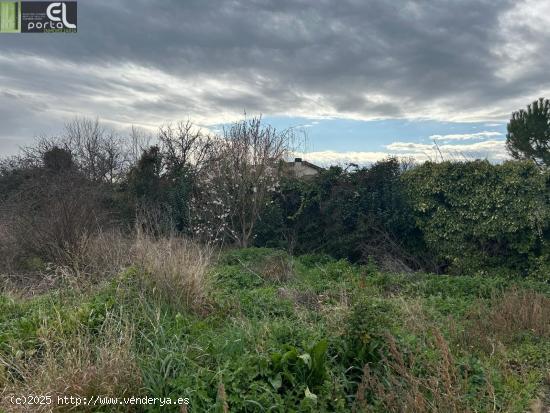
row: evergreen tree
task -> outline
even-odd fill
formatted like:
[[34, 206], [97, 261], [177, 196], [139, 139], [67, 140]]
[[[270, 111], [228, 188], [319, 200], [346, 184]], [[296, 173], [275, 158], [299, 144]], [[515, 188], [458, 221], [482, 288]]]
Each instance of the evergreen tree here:
[[506, 146], [510, 154], [516, 159], [527, 159], [532, 160], [540, 166], [550, 166], [550, 100], [542, 98], [527, 106], [527, 110], [520, 110], [513, 113], [510, 121], [507, 126], [508, 134], [507, 132]]

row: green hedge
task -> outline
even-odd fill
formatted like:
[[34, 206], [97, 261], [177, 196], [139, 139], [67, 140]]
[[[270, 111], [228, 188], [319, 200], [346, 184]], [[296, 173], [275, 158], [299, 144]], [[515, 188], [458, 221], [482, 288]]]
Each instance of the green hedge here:
[[264, 246], [290, 249], [296, 253], [325, 253], [337, 258], [346, 258], [352, 261], [367, 261], [369, 257], [380, 258], [387, 254], [394, 256], [416, 270], [429, 254], [424, 245], [422, 235], [416, 226], [414, 217], [401, 176], [403, 168], [397, 159], [391, 158], [374, 164], [369, 168], [356, 169], [350, 172], [338, 167], [332, 167], [322, 172], [312, 180], [303, 180], [291, 179], [283, 182], [272, 203], [266, 210], [258, 224], [255, 241], [257, 246]]
[[387, 259], [394, 256], [414, 269], [456, 274], [534, 275], [547, 280], [550, 273], [550, 226], [548, 222], [550, 210], [550, 175], [529, 161], [511, 161], [500, 164], [492, 164], [486, 161], [427, 163], [406, 169], [394, 159], [388, 159], [369, 167], [348, 172], [334, 166], [310, 181], [291, 180], [284, 183], [258, 225], [256, 245], [263, 246], [290, 248], [297, 253], [326, 253], [338, 258], [347, 258], [353, 261], [366, 261], [369, 257]]
[[544, 277], [548, 255], [549, 228], [548, 223], [549, 210], [548, 174], [543, 172], [530, 162], [512, 161], [497, 165], [484, 161], [460, 162], [426, 163], [407, 171], [403, 176], [414, 211], [417, 226], [422, 232], [427, 245], [448, 268], [451, 273], [467, 273], [495, 271], [517, 274], [536, 273]]

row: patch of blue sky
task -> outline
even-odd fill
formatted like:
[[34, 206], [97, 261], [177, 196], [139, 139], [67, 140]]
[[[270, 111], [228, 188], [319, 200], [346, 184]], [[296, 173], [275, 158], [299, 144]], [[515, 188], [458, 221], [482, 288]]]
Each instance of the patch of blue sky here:
[[[439, 140], [444, 141], [450, 144], [504, 139], [506, 130], [506, 123], [482, 122], [447, 122], [432, 120], [420, 120], [392, 119], [367, 121], [346, 119], [285, 117], [265, 116], [264, 120], [278, 129], [293, 127], [300, 131], [304, 131], [307, 135], [306, 150], [311, 151], [385, 151], [387, 146], [395, 142], [404, 142], [428, 144], [433, 143], [434, 136], [440, 136]], [[448, 135], [455, 135], [448, 139], [444, 139]], [[480, 134], [488, 131], [487, 135]]]

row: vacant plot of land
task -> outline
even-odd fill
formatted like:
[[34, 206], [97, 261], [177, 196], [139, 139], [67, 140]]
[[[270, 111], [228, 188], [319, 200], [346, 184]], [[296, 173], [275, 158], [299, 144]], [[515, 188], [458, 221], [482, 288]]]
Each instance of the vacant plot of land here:
[[[193, 279], [185, 262], [202, 257], [198, 252], [178, 256], [173, 246], [166, 246], [172, 265], [158, 253], [141, 254], [144, 259], [113, 277], [83, 288], [63, 286], [31, 298], [18, 296], [17, 290], [5, 291], [0, 297], [0, 371], [1, 407], [6, 411], [84, 411], [309, 412], [358, 411], [447, 412], [523, 412], [544, 402], [541, 395], [550, 378], [550, 285], [522, 279], [384, 274], [372, 266], [362, 267], [320, 256], [291, 257], [282, 252], [268, 249], [246, 249], [225, 253], [203, 273], [204, 262], [193, 267]], [[154, 405], [80, 406], [14, 406], [9, 396], [31, 394], [56, 396], [189, 398], [189, 405], [167, 406]], [[187, 282], [177, 282], [179, 271], [187, 277]]]

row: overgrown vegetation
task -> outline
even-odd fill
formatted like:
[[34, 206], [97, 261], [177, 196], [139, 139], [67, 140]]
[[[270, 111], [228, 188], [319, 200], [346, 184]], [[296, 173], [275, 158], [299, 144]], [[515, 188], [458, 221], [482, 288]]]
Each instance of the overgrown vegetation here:
[[490, 273], [519, 275], [538, 274], [542, 277], [548, 277], [549, 207], [548, 174], [542, 172], [531, 162], [506, 162], [500, 165], [493, 165], [485, 160], [465, 163], [446, 162], [437, 164], [428, 163], [407, 172], [404, 178], [408, 183], [408, 188], [414, 208], [417, 225], [422, 232], [426, 243], [451, 272], [459, 274], [472, 273]]
[[211, 136], [186, 123], [161, 127], [157, 143], [135, 130], [126, 142], [91, 120], [74, 120], [60, 138], [44, 139], [18, 157], [0, 161], [0, 411], [29, 411], [29, 406], [10, 404], [11, 395], [77, 396], [187, 398], [190, 405], [32, 406], [32, 411], [120, 411], [429, 412], [521, 412], [546, 406], [550, 397], [549, 172], [529, 159], [495, 164], [484, 161], [426, 163], [421, 165], [390, 158], [367, 167], [331, 167], [305, 180], [288, 173], [284, 158], [292, 136], [252, 119], [235, 123], [220, 136]]
[[548, 174], [531, 162], [511, 161], [495, 165], [486, 161], [427, 163], [414, 166], [401, 163], [395, 159], [388, 159], [370, 167], [350, 172], [334, 167], [323, 172], [313, 180], [303, 181], [290, 180], [283, 183], [272, 204], [266, 210], [258, 231], [256, 242], [258, 246], [283, 247], [298, 253], [319, 252], [364, 263], [374, 259], [381, 268], [392, 271], [425, 270], [440, 273], [465, 274], [508, 274], [518, 276], [535, 275], [543, 279], [548, 279], [548, 257], [550, 198]]
[[[188, 300], [189, 287], [169, 288], [178, 269], [183, 280], [187, 265], [197, 265], [196, 247], [174, 241], [168, 254], [156, 255], [165, 245], [142, 239], [155, 259], [138, 260], [115, 277], [77, 289], [72, 283], [34, 298], [22, 297], [14, 290], [5, 289], [0, 301], [0, 382], [4, 410], [16, 411], [7, 398], [10, 394], [95, 395], [190, 398], [189, 411], [324, 411], [525, 412], [539, 396], [548, 379], [550, 346], [547, 312], [550, 307], [550, 286], [541, 282], [476, 276], [398, 275], [380, 272], [373, 266], [360, 266], [320, 256], [291, 257], [280, 251], [268, 249], [247, 249], [225, 253], [212, 264], [208, 273], [194, 268], [194, 278], [201, 278], [201, 288], [192, 291], [200, 299]], [[180, 406], [110, 406], [82, 408], [78, 411], [180, 411]], [[53, 411], [69, 411], [69, 406], [58, 406]]]
[[12, 272], [24, 272], [49, 262], [60, 262], [75, 254], [83, 238], [114, 229], [127, 234], [146, 221], [146, 227], [140, 229], [156, 236], [173, 233], [220, 245], [275, 247], [294, 253], [323, 253], [361, 263], [374, 262], [384, 270], [402, 272], [423, 271], [458, 274], [504, 274], [548, 278], [550, 191], [548, 172], [529, 160], [492, 164], [486, 161], [426, 163], [421, 165], [390, 158], [366, 167], [331, 167], [308, 179], [299, 179], [287, 173], [284, 161], [292, 136], [289, 132], [280, 132], [254, 118], [235, 123], [218, 137], [204, 133], [188, 122], [161, 127], [156, 146], [135, 132], [126, 141], [103, 129], [96, 121], [77, 120], [69, 124], [61, 138], [44, 139], [18, 157], [2, 161], [0, 169], [0, 206], [1, 262]]

